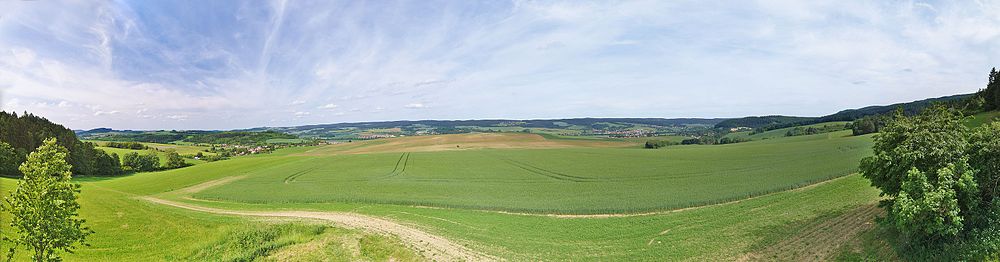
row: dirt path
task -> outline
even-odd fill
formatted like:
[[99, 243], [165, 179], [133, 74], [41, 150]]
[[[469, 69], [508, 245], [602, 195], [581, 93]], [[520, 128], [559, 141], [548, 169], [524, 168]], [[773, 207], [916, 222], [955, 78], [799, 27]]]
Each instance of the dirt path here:
[[174, 192], [190, 195], [207, 189], [213, 187], [223, 185], [247, 177], [246, 176], [241, 176], [232, 176], [219, 179], [213, 180], [192, 186], [173, 191]]
[[806, 227], [796, 234], [758, 252], [745, 255], [739, 261], [825, 261], [842, 245], [846, 243], [863, 231], [873, 227], [875, 217], [883, 211], [874, 204], [863, 206], [817, 224]]
[[[377, 233], [397, 236], [425, 257], [434, 261], [497, 261], [501, 259], [476, 252], [466, 247], [439, 236], [428, 233], [416, 228], [381, 218], [353, 213], [343, 212], [284, 211], [250, 211], [230, 210], [207, 207], [167, 200], [149, 196], [140, 198], [155, 203], [185, 209], [202, 212], [224, 215], [278, 218], [286, 218], [320, 220], [334, 223], [347, 228], [364, 230]], [[243, 178], [243, 176], [235, 176], [210, 181], [175, 191], [191, 194], [216, 186], [222, 185]]]

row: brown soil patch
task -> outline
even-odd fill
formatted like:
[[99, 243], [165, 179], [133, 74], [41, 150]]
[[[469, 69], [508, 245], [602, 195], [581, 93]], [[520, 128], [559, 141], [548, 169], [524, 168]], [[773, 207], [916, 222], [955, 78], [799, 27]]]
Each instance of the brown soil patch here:
[[494, 133], [472, 133], [470, 134], [460, 134], [402, 137], [347, 143], [325, 146], [302, 153], [301, 155], [320, 155], [357, 154], [391, 152], [421, 152], [455, 150], [484, 149], [535, 149], [585, 147], [622, 147], [636, 145], [630, 142], [567, 140], [550, 140], [536, 134]]

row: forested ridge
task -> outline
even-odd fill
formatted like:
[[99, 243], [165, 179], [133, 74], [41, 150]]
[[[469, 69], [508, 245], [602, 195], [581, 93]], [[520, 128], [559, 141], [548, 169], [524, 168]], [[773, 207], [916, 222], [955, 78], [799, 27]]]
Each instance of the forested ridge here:
[[17, 177], [21, 175], [17, 168], [31, 151], [42, 145], [44, 140], [48, 138], [56, 138], [59, 145], [70, 151], [67, 161], [73, 166], [71, 170], [73, 174], [85, 176], [109, 176], [120, 175], [121, 171], [117, 157], [95, 148], [93, 144], [80, 141], [73, 131], [61, 125], [53, 123], [45, 118], [28, 113], [21, 115], [0, 111], [0, 176]]

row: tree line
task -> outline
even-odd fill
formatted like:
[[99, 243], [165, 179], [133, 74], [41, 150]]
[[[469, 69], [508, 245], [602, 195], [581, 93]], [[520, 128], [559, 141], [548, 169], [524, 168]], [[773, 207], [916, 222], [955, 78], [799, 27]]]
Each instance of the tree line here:
[[21, 175], [17, 167], [23, 162], [30, 151], [42, 145], [44, 140], [50, 138], [55, 138], [61, 147], [66, 148], [69, 152], [68, 162], [72, 167], [72, 172], [79, 175], [88, 176], [113, 176], [120, 175], [118, 164], [114, 157], [97, 148], [91, 143], [79, 141], [74, 132], [60, 125], [55, 124], [44, 118], [27, 113], [20, 115], [0, 111], [0, 172], [0, 176], [13, 177], [20, 177]]
[[[133, 172], [144, 172], [165, 169], [177, 168], [187, 166], [182, 157], [174, 151], [166, 151], [166, 164], [160, 167], [160, 159], [154, 151], [143, 155], [133, 152], [120, 156], [114, 153], [110, 154], [95, 147], [93, 143], [80, 141], [72, 130], [51, 122], [44, 118], [27, 113], [20, 115], [0, 111], [0, 176], [9, 177], [20, 177], [24, 174], [17, 168], [27, 160], [28, 153], [33, 149], [42, 145], [46, 139], [54, 138], [61, 147], [67, 149], [68, 155], [66, 160], [71, 167], [74, 174], [81, 176], [119, 176]], [[128, 142], [107, 142], [114, 147], [130, 149], [148, 148], [140, 143]]]

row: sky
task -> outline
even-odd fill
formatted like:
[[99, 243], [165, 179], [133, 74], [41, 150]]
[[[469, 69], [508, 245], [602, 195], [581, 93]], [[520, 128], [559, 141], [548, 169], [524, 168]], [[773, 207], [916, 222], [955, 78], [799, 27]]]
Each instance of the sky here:
[[1000, 65], [1000, 1], [586, 1], [418, 1], [0, 1], [0, 108], [7, 111], [30, 112], [77, 130], [104, 127], [120, 129], [224, 129], [367, 121], [435, 119], [533, 119], [585, 117], [735, 117], [772, 114], [818, 116], [846, 109], [973, 92], [984, 87], [990, 67]]

